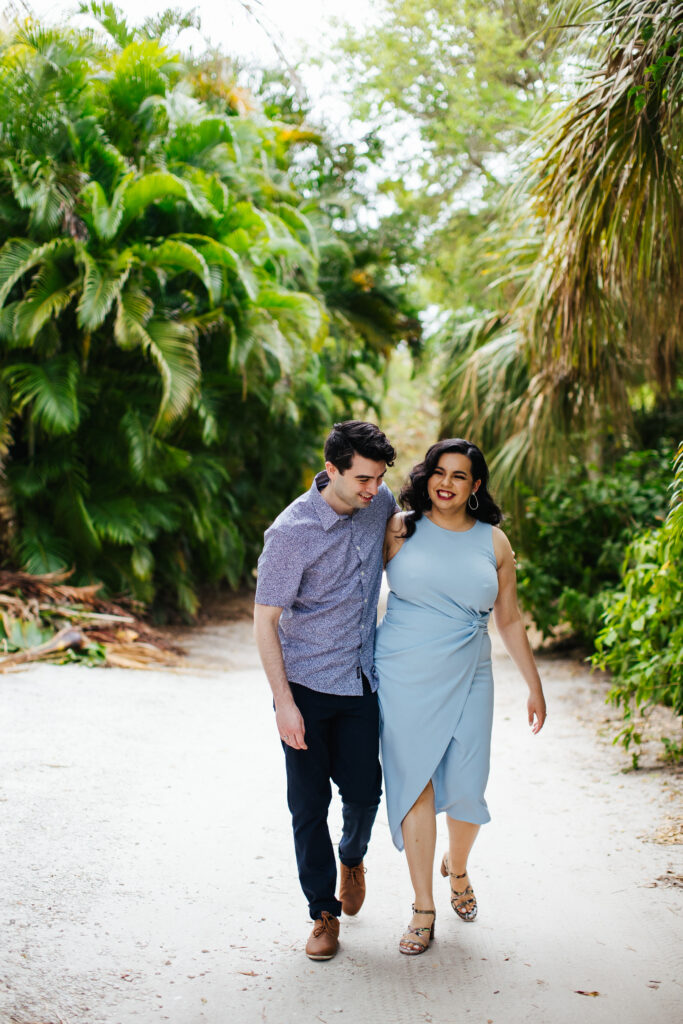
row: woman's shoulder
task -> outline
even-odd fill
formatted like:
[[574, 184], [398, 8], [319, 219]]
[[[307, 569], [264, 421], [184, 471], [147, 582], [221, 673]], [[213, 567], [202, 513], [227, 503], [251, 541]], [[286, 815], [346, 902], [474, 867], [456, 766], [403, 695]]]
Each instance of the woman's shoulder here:
[[507, 536], [499, 526], [491, 525], [493, 547], [499, 567], [502, 560], [512, 555], [512, 550], [510, 542]]

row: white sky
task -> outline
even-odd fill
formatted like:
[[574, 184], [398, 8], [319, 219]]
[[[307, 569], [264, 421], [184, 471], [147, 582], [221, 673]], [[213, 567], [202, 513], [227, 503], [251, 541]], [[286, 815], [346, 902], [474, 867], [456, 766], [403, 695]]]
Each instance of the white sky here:
[[[318, 65], [306, 64], [306, 57], [324, 57], [331, 43], [342, 33], [345, 21], [360, 30], [377, 22], [382, 14], [383, 0], [243, 0], [145, 0], [112, 0], [132, 24], [141, 24], [146, 17], [159, 13], [169, 7], [189, 11], [194, 9], [201, 19], [201, 31], [185, 30], [171, 45], [185, 51], [191, 48], [196, 53], [202, 53], [207, 43], [218, 47], [229, 56], [234, 56], [263, 65], [283, 66], [272, 40], [276, 42], [288, 65], [295, 66], [312, 102], [312, 117], [315, 124], [320, 119], [333, 136], [359, 141], [368, 127], [353, 119], [350, 107], [343, 94], [343, 87], [335, 78], [336, 67], [331, 61]], [[0, 10], [7, 4], [22, 16], [29, 10], [47, 21], [79, 23], [82, 19], [71, 14], [78, 8], [78, 0], [0, 0]], [[393, 209], [393, 204], [377, 194], [373, 200], [377, 208]], [[367, 187], [372, 190], [374, 180], [382, 176], [378, 170], [368, 177]], [[410, 146], [417, 152], [421, 146], [415, 137]], [[256, 17], [250, 16], [245, 8], [251, 8]], [[83, 24], [94, 24], [89, 18]]]
[[[183, 0], [113, 0], [134, 24], [142, 22], [145, 17], [158, 13], [167, 7], [179, 7], [184, 10], [195, 9], [201, 18], [201, 34], [230, 54], [271, 62], [276, 60], [274, 48], [265, 31], [247, 13], [244, 7], [250, 7], [277, 40], [290, 63], [295, 64], [302, 58], [304, 45], [318, 53], [336, 32], [331, 25], [332, 18], [346, 19], [357, 25], [369, 23], [369, 0], [243, 0]], [[65, 20], [65, 14], [78, 5], [51, 0], [13, 0], [13, 6], [20, 11], [28, 7], [40, 16], [46, 16], [51, 20]], [[197, 39], [195, 50], [201, 48]], [[184, 36], [182, 40], [185, 44], [189, 37]]]

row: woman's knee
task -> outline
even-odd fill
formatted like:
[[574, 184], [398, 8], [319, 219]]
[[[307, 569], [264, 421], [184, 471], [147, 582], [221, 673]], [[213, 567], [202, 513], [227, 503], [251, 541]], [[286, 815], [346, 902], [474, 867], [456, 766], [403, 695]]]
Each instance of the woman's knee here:
[[434, 792], [431, 779], [427, 784], [414, 803], [411, 810], [418, 809], [425, 809], [430, 807], [434, 808]]

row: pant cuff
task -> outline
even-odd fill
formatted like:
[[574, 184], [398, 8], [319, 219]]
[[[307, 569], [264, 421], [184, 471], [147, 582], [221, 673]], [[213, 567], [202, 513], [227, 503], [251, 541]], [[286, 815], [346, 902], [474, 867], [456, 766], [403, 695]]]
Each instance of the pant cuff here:
[[362, 863], [364, 858], [345, 858], [340, 855], [339, 859], [341, 864], [342, 864], [348, 868], [353, 868], [357, 866]]
[[309, 913], [312, 920], [320, 919], [322, 912], [327, 912], [336, 917], [341, 917], [342, 911], [341, 903], [335, 899], [324, 901], [319, 901], [313, 904], [309, 904]]

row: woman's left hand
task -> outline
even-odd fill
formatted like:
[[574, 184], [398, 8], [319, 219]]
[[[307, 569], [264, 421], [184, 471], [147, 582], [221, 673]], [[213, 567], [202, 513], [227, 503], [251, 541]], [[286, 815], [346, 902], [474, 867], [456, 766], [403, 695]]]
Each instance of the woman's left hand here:
[[537, 734], [544, 725], [547, 715], [545, 699], [542, 693], [530, 695], [527, 703], [528, 715], [528, 721], [533, 733]]

